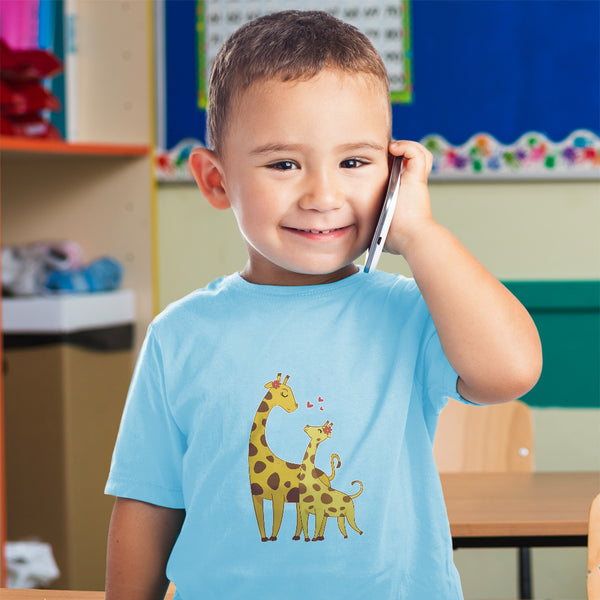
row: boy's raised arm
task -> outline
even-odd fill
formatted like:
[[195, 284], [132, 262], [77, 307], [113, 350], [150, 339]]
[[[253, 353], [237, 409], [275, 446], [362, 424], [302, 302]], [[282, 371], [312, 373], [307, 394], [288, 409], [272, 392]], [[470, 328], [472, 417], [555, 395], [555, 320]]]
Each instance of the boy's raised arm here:
[[403, 155], [407, 160], [406, 169], [402, 177], [402, 187], [392, 227], [386, 243], [386, 251], [402, 254], [407, 261], [432, 316], [447, 358], [459, 376], [457, 387], [459, 393], [468, 400], [481, 404], [496, 403], [519, 398], [534, 386], [540, 375], [542, 363], [541, 345], [536, 327], [527, 311], [515, 297], [475, 259], [451, 233], [433, 220], [427, 187], [427, 178], [431, 169], [431, 154], [417, 142], [391, 142], [390, 151], [395, 155]]
[[125, 498], [117, 498], [111, 520], [108, 541], [106, 589], [106, 600], [163, 600], [169, 583], [166, 577], [166, 565], [184, 518], [185, 511], [161, 507]]

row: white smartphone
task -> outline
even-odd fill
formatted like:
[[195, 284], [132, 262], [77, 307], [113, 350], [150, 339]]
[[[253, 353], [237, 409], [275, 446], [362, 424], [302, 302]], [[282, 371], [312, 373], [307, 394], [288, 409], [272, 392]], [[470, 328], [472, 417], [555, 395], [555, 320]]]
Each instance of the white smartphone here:
[[404, 161], [403, 157], [394, 157], [391, 168], [388, 182], [388, 186], [383, 204], [383, 206], [373, 238], [367, 253], [363, 272], [368, 273], [371, 269], [375, 269], [384, 247], [386, 238], [390, 228], [396, 205], [399, 193], [401, 177]]

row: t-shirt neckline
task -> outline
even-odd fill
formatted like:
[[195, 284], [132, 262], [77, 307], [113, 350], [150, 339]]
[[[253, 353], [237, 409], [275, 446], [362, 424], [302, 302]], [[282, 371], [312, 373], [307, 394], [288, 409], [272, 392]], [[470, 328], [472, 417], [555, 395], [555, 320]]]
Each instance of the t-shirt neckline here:
[[361, 284], [364, 278], [368, 276], [360, 266], [359, 270], [355, 273], [337, 281], [330, 283], [309, 285], [293, 286], [268, 285], [252, 283], [243, 278], [240, 272], [236, 272], [228, 277], [230, 285], [249, 294], [277, 296], [282, 297], [293, 297], [322, 296], [331, 294], [347, 288], [357, 286]]

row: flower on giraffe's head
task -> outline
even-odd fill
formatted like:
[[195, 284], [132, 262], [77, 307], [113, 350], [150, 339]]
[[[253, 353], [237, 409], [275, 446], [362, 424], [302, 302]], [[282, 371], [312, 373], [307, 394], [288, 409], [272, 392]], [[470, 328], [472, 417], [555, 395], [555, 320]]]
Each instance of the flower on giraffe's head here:
[[330, 436], [332, 431], [332, 425], [334, 424], [328, 424], [328, 423], [323, 427], [323, 431], [326, 435]]
[[272, 382], [272, 387], [276, 389], [278, 389], [282, 383], [277, 379]]

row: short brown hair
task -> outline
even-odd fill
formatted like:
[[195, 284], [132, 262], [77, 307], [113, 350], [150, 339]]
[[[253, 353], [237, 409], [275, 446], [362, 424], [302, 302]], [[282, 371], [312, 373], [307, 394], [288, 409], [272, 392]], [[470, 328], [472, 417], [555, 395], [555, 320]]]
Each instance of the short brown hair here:
[[286, 10], [260, 17], [243, 25], [231, 35], [218, 52], [212, 68], [209, 83], [207, 129], [207, 142], [217, 153], [221, 154], [228, 113], [235, 97], [259, 80], [276, 79], [283, 81], [308, 80], [325, 68], [337, 69], [354, 74], [361, 73], [379, 80], [389, 96], [389, 79], [384, 63], [368, 38], [355, 27], [321, 11]]

